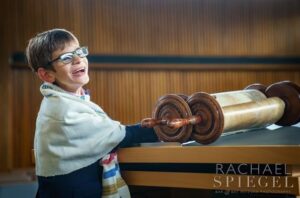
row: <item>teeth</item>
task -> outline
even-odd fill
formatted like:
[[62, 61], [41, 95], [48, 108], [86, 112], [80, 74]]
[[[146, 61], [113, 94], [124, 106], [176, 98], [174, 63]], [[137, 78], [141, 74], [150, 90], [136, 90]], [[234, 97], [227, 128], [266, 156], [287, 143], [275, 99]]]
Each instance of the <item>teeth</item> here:
[[83, 68], [73, 71], [73, 73], [84, 72], [85, 70], [86, 69]]

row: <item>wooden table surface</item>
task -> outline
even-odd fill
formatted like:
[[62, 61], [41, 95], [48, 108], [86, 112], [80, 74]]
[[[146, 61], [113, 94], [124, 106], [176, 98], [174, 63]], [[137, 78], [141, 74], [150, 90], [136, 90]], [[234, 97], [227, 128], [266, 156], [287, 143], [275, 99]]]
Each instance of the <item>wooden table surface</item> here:
[[[184, 146], [178, 144], [170, 145], [158, 144], [120, 149], [118, 155], [123, 177], [129, 185], [190, 188], [221, 190], [228, 190], [254, 192], [272, 193], [291, 194], [299, 196], [300, 182], [300, 128], [295, 126], [278, 128], [272, 130], [264, 129], [230, 135], [222, 137], [217, 141], [210, 145], [203, 145], [193, 142]], [[260, 168], [260, 172], [256, 171]]]

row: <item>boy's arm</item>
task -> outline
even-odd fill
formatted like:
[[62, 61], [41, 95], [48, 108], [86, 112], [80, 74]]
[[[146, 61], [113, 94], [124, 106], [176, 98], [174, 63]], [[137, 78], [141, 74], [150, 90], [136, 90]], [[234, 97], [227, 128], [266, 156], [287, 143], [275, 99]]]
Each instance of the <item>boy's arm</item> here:
[[142, 128], [140, 124], [135, 124], [137, 125], [129, 125], [125, 127], [126, 133], [124, 139], [122, 140], [118, 146], [119, 147], [125, 147], [130, 146], [135, 143], [151, 142], [155, 142], [158, 141], [158, 138], [153, 128]]

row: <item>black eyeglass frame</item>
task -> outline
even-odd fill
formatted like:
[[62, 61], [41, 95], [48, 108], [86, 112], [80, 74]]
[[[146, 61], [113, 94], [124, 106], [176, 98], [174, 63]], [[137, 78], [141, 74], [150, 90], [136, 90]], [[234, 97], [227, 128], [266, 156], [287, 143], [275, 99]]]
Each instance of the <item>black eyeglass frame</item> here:
[[[73, 60], [75, 55], [80, 56], [78, 57], [82, 58], [86, 57], [89, 54], [88, 47], [84, 46], [78, 48], [72, 52], [68, 52], [60, 55], [56, 58], [52, 60], [49, 63], [48, 61], [48, 66], [52, 65], [55, 62], [59, 60], [65, 64], [67, 64], [71, 62], [72, 62], [72, 60]], [[62, 57], [67, 55], [68, 54], [72, 55], [72, 59], [69, 59], [71, 60], [66, 62], [65, 62]], [[82, 56], [82, 53], [79, 53], [79, 51], [84, 52]]]

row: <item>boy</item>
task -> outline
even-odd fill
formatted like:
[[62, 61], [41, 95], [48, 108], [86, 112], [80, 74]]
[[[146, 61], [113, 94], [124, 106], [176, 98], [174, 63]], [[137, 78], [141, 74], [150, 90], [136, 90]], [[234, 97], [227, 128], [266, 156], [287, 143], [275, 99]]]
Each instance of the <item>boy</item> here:
[[[39, 89], [44, 97], [37, 117], [34, 143], [34, 147], [36, 163], [36, 173], [38, 177], [39, 189], [38, 187], [37, 197], [53, 197], [57, 198], [76, 197], [118, 197], [128, 197], [130, 196], [126, 185], [119, 175], [116, 156], [112, 151], [121, 146], [127, 146], [133, 143], [157, 141], [157, 137], [152, 129], [141, 128], [140, 125], [125, 126], [116, 121], [111, 120], [103, 110], [97, 105], [89, 100], [89, 96], [83, 88], [89, 81], [87, 56], [89, 50], [85, 47], [81, 47], [76, 37], [69, 31], [62, 29], [54, 29], [38, 34], [30, 40], [26, 50], [26, 54], [29, 65], [37, 74], [40, 79], [44, 82]], [[112, 177], [104, 171], [115, 171]], [[107, 185], [103, 190], [102, 185]], [[113, 182], [117, 180], [117, 185]]]

